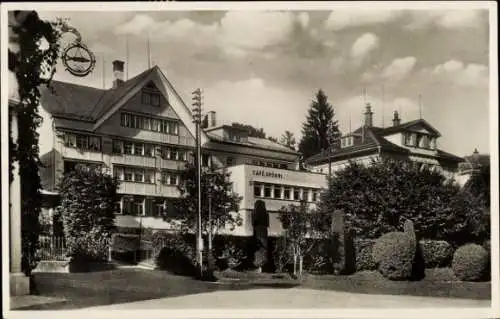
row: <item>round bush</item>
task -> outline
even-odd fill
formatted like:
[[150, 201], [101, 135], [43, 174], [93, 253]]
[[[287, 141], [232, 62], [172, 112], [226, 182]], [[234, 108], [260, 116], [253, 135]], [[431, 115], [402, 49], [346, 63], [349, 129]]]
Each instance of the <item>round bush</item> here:
[[404, 233], [400, 232], [393, 232], [382, 235], [376, 242], [373, 248], [372, 256], [379, 271], [385, 278], [392, 280], [403, 280], [410, 279], [412, 275], [413, 262], [415, 258], [416, 246], [411, 237]]
[[453, 257], [453, 249], [451, 245], [445, 241], [431, 240], [423, 240], [418, 242], [422, 253], [425, 265], [425, 268], [429, 268], [448, 267], [450, 264]]
[[362, 239], [355, 241], [355, 247], [356, 271], [371, 270], [376, 270], [377, 268], [372, 256], [373, 247], [375, 243], [375, 240], [367, 239]]
[[489, 254], [484, 248], [476, 244], [467, 244], [458, 248], [453, 256], [452, 267], [454, 273], [457, 278], [464, 281], [478, 281], [485, 278], [487, 276], [489, 269]]

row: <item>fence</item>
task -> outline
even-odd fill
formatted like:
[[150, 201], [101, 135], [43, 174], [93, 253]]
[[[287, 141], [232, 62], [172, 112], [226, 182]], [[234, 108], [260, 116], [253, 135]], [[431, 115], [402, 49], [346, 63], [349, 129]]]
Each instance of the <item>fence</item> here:
[[68, 259], [66, 255], [66, 247], [64, 237], [46, 236], [40, 236], [39, 239], [40, 250], [39, 248], [40, 257], [42, 261], [49, 260], [55, 260], [62, 261]]

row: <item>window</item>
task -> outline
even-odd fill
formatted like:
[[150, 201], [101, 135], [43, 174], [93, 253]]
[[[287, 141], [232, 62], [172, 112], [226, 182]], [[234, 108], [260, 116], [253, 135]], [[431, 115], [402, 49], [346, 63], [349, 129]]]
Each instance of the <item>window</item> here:
[[187, 155], [186, 151], [178, 151], [178, 160], [181, 161], [186, 161], [187, 159]]
[[159, 106], [160, 104], [160, 97], [159, 93], [156, 93], [147, 91], [143, 91], [142, 94], [142, 104], [150, 105], [155, 106]]
[[134, 215], [144, 215], [144, 200], [136, 200], [133, 204], [133, 211]]
[[143, 155], [144, 147], [144, 145], [140, 143], [136, 143], [135, 145], [134, 143], [134, 154], [137, 155]]
[[164, 133], [168, 133], [169, 129], [169, 122], [165, 120], [163, 120], [161, 124], [162, 125], [161, 128], [161, 132]]
[[285, 187], [284, 192], [284, 198], [287, 199], [291, 199], [291, 191], [290, 187]]
[[252, 160], [251, 163], [252, 165], [257, 166], [259, 165], [257, 164], [259, 164], [257, 160]]
[[312, 194], [312, 201], [315, 202], [317, 201], [317, 197], [318, 193], [315, 191], [313, 191]]
[[129, 155], [133, 154], [133, 143], [131, 142], [124, 142], [124, 154], [128, 154]]
[[152, 119], [148, 118], [144, 118], [143, 127], [143, 128], [147, 130], [151, 130], [151, 123]]
[[93, 136], [89, 137], [89, 148], [90, 150], [99, 151], [101, 150], [101, 138], [99, 137], [98, 137]]
[[145, 144], [144, 147], [144, 154], [145, 156], [154, 157], [154, 152], [155, 146], [151, 144]]
[[178, 133], [178, 123], [174, 122], [171, 122], [170, 124], [170, 128], [169, 133], [175, 135], [179, 134]]
[[160, 120], [156, 119], [152, 119], [151, 122], [151, 130], [153, 131], [160, 132], [161, 130], [161, 124]]
[[226, 165], [229, 166], [233, 165], [234, 161], [234, 158], [232, 157], [227, 157], [226, 161]]
[[421, 146], [422, 139], [422, 135], [418, 134], [416, 136], [416, 141], [415, 146], [417, 147], [421, 147], [422, 145]]
[[144, 175], [144, 182], [147, 183], [154, 183], [154, 173], [150, 171], [146, 171]]
[[425, 135], [422, 138], [422, 147], [425, 148], [430, 148], [430, 141], [429, 136]]
[[411, 133], [405, 133], [404, 136], [404, 144], [410, 146], [411, 144]]
[[170, 175], [170, 179], [169, 184], [172, 185], [177, 185], [178, 183], [178, 177], [175, 175]]
[[298, 200], [300, 199], [299, 197], [300, 193], [299, 195], [299, 191], [298, 189], [294, 189], [293, 196], [294, 196], [294, 200]]
[[144, 176], [142, 171], [135, 171], [134, 177], [134, 181], [137, 182], [143, 182], [143, 178]]
[[162, 216], [163, 214], [164, 209], [163, 208], [163, 203], [156, 203], [155, 206], [155, 216], [158, 217]]
[[281, 199], [282, 193], [281, 186], [279, 185], [275, 185], [274, 190], [274, 198], [279, 199]]
[[202, 166], [204, 167], [208, 167], [209, 165], [210, 158], [209, 155], [205, 154], [202, 154]]
[[170, 157], [169, 159], [173, 160], [177, 160], [178, 158], [178, 154], [177, 150], [173, 149], [171, 149], [170, 152]]
[[127, 169], [124, 173], [124, 180], [127, 181], [132, 181], [133, 173], [132, 171], [128, 170]]
[[264, 197], [270, 198], [271, 196], [271, 186], [267, 185], [265, 185], [264, 188]]
[[78, 135], [76, 135], [76, 147], [82, 149], [87, 149], [88, 147], [88, 140], [86, 136]]
[[254, 196], [257, 197], [261, 197], [261, 185], [254, 185]]
[[174, 173], [170, 172], [163, 172], [162, 175], [162, 183], [166, 185], [178, 185], [180, 180], [179, 176]]
[[280, 164], [280, 167], [278, 168], [283, 169], [287, 169], [287, 164]]
[[122, 152], [122, 150], [123, 142], [118, 140], [113, 140], [112, 145], [112, 152], [116, 154], [121, 154]]

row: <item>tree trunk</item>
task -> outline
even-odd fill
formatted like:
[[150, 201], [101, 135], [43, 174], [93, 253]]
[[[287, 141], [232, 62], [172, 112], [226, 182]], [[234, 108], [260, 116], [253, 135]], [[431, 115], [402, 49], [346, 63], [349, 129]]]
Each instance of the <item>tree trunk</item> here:
[[293, 274], [296, 275], [297, 275], [297, 255], [298, 254], [294, 253], [293, 271]]
[[299, 260], [299, 274], [300, 278], [302, 277], [303, 269], [303, 257], [304, 256], [300, 255]]

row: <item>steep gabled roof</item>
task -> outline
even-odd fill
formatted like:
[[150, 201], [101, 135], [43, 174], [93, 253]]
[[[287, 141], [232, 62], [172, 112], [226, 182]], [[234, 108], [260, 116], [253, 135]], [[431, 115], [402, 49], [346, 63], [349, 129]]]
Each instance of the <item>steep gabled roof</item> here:
[[395, 126], [393, 126], [385, 128], [379, 128], [380, 132], [380, 134], [385, 135], [411, 130], [411, 128], [417, 126], [417, 125], [421, 125], [430, 131], [433, 135], [437, 137], [441, 136], [440, 132], [426, 121], [427, 120], [422, 119], [419, 119], [411, 121]]
[[[49, 89], [43, 88], [41, 101], [42, 105], [47, 112], [52, 115], [54, 123], [57, 127], [61, 127], [93, 132], [108, 118], [113, 114], [145, 85], [151, 81], [155, 83], [162, 94], [164, 94], [169, 100], [169, 104], [174, 108], [180, 119], [190, 132], [194, 135], [194, 126], [191, 112], [175, 89], [165, 76], [158, 66], [153, 67], [126, 81], [116, 88], [105, 90], [58, 81], [53, 81], [53, 91]], [[208, 138], [204, 132], [202, 132], [202, 143], [206, 142]]]
[[378, 152], [378, 150], [395, 152], [399, 152], [407, 155], [410, 151], [405, 148], [401, 147], [385, 139], [381, 135], [384, 129], [377, 127], [365, 127], [367, 126], [356, 129], [352, 134], [361, 137], [361, 141], [356, 142], [351, 146], [340, 148], [331, 148], [323, 152], [314, 155], [305, 160], [307, 164], [317, 164], [331, 160], [339, 159], [360, 152]]
[[53, 90], [44, 86], [41, 90], [41, 103], [45, 110], [55, 117], [93, 122], [102, 117], [104, 113], [113, 107], [116, 102], [151, 73], [154, 69], [149, 69], [126, 81], [118, 87], [106, 90], [70, 83], [58, 81], [55, 80], [51, 82]]

